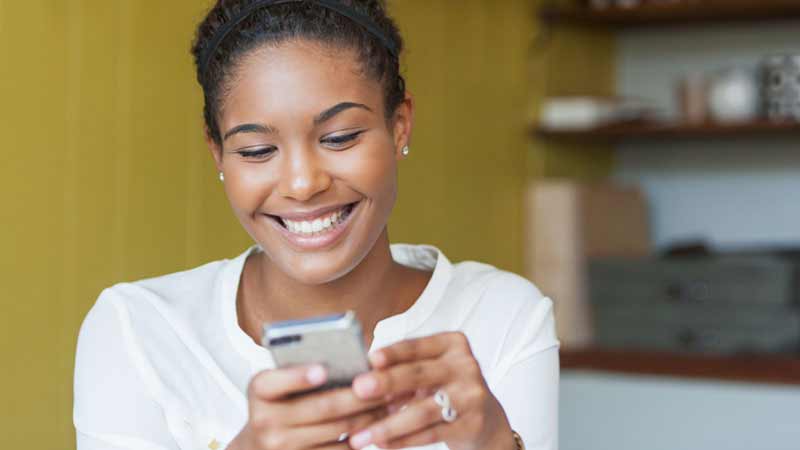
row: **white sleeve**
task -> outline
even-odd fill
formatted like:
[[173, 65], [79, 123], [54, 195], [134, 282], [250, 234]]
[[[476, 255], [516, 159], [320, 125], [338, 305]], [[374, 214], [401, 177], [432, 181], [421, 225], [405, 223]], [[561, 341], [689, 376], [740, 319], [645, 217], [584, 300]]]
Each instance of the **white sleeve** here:
[[512, 428], [522, 437], [527, 450], [558, 450], [558, 404], [559, 360], [557, 348], [550, 348], [514, 365], [499, 382], [494, 392], [504, 409]]
[[552, 301], [544, 296], [528, 281], [518, 278], [506, 281], [506, 286], [516, 286], [505, 294], [524, 300], [511, 323], [504, 345], [504, 355], [489, 381], [490, 388], [503, 407], [511, 426], [522, 437], [527, 450], [557, 450], [558, 446], [559, 344], [556, 335]]
[[155, 393], [144, 383], [142, 369], [136, 357], [136, 348], [131, 336], [125, 307], [111, 291], [105, 289], [84, 320], [78, 336], [74, 383], [74, 405], [73, 416], [76, 433], [78, 450], [175, 450], [179, 447], [169, 432], [162, 407], [155, 401]]

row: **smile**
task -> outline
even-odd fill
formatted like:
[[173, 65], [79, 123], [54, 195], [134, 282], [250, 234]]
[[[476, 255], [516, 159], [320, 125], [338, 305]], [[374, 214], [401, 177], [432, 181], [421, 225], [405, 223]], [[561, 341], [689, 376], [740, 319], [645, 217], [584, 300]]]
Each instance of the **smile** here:
[[309, 216], [305, 214], [291, 215], [268, 215], [285, 239], [295, 247], [306, 250], [318, 250], [332, 245], [340, 239], [346, 232], [354, 214], [361, 202], [360, 201], [344, 205], [336, 209], [330, 209], [314, 216]]
[[356, 203], [351, 203], [337, 210], [312, 219], [302, 220], [292, 220], [279, 216], [274, 216], [284, 227], [292, 233], [304, 236], [311, 236], [319, 234], [324, 234], [333, 230], [338, 226], [344, 223], [351, 213], [356, 205]]

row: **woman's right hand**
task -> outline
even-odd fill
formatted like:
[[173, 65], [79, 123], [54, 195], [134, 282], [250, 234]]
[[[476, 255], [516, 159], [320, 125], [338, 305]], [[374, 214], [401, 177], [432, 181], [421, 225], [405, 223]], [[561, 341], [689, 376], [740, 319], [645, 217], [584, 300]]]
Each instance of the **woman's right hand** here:
[[386, 416], [386, 399], [366, 400], [359, 399], [350, 387], [318, 392], [297, 396], [292, 395], [323, 385], [328, 377], [323, 366], [307, 366], [262, 371], [253, 377], [248, 388], [249, 417], [247, 424], [226, 449], [231, 450], [263, 450], [350, 449], [345, 434], [355, 433]]

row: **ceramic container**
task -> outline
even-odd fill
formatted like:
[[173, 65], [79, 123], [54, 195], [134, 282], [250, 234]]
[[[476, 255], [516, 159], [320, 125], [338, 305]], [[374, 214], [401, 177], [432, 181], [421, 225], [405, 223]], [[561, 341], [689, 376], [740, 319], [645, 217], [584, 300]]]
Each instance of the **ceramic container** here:
[[775, 55], [766, 59], [764, 63], [764, 93], [767, 116], [772, 120], [783, 120], [800, 121], [800, 55]]
[[760, 79], [755, 71], [743, 68], [732, 68], [717, 72], [710, 78], [708, 99], [710, 115], [714, 121], [724, 123], [732, 123], [753, 121], [759, 118], [762, 108]]

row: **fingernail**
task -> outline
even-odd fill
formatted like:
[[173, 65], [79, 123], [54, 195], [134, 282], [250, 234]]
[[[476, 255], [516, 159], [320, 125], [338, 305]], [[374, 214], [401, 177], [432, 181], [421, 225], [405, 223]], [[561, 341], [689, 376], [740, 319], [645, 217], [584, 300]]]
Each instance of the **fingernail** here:
[[325, 369], [321, 366], [312, 366], [307, 372], [306, 375], [307, 381], [313, 385], [319, 385], [325, 382], [326, 378], [326, 373]]
[[373, 366], [377, 366], [379, 367], [385, 364], [386, 362], [386, 356], [380, 351], [375, 351], [375, 352], [370, 353], [369, 358]]
[[360, 449], [367, 446], [371, 443], [371, 433], [368, 431], [363, 431], [351, 437], [350, 445], [356, 449]]
[[377, 387], [377, 382], [373, 376], [368, 375], [356, 379], [353, 387], [357, 395], [362, 396], [362, 397], [371, 395]]

